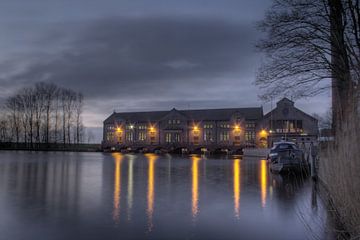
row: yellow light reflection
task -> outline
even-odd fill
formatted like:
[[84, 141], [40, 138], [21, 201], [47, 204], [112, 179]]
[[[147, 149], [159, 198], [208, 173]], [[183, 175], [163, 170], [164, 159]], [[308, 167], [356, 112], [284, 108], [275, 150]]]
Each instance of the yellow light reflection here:
[[155, 192], [154, 194], [155, 186], [155, 161], [158, 157], [154, 154], [147, 154], [145, 155], [148, 160], [148, 184], [147, 201], [147, 205], [148, 225], [148, 232], [152, 231], [153, 225], [152, 216], [153, 218], [154, 206], [154, 202]]
[[198, 206], [199, 200], [199, 162], [201, 158], [196, 156], [193, 156], [191, 157], [192, 161], [192, 216], [194, 220], [198, 214], [199, 210]]
[[240, 214], [240, 200], [241, 182], [241, 174], [240, 161], [239, 159], [235, 159], [233, 162], [233, 178], [234, 196], [234, 209], [235, 217], [238, 218], [239, 218]]
[[130, 222], [131, 218], [131, 213], [133, 202], [133, 167], [135, 156], [133, 155], [128, 155], [128, 178], [127, 195], [128, 215], [128, 219]]
[[114, 175], [114, 183], [113, 210], [113, 220], [117, 223], [119, 222], [120, 212], [121, 189], [121, 164], [123, 156], [119, 153], [113, 153], [112, 155], [114, 159], [115, 166]]
[[267, 161], [265, 160], [261, 160], [260, 165], [260, 179], [261, 197], [261, 203], [263, 208], [264, 208], [266, 204], [267, 192]]

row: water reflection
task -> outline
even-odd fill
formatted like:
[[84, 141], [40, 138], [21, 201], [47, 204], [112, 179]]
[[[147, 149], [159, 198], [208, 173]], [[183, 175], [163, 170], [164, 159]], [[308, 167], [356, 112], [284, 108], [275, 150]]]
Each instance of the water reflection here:
[[147, 154], [145, 155], [148, 160], [148, 181], [147, 200], [147, 206], [148, 226], [148, 232], [152, 231], [153, 226], [153, 222], [154, 202], [155, 192], [154, 194], [155, 182], [155, 161], [158, 157], [157, 155], [153, 154]]
[[127, 205], [128, 213], [127, 211], [129, 221], [131, 220], [131, 216], [133, 201], [133, 181], [133, 169], [134, 161], [136, 157], [133, 155], [128, 155], [128, 176], [127, 195]]
[[201, 159], [201, 158], [196, 156], [192, 156], [191, 158], [192, 162], [192, 203], [192, 214], [193, 220], [195, 220], [198, 214], [199, 210], [198, 206], [199, 202], [199, 162]]
[[33, 239], [196, 239], [220, 239], [224, 240], [243, 239], [312, 239], [314, 234], [318, 239], [334, 239], [330, 231], [337, 228], [324, 208], [323, 199], [317, 196], [317, 186], [308, 179], [299, 176], [271, 174], [264, 160], [256, 159], [221, 159], [211, 156], [205, 161], [199, 156], [181, 156], [129, 154], [87, 153], [42, 153], [14, 152], [9, 153], [0, 151], [0, 225], [1, 239], [26, 239], [29, 235]]
[[241, 174], [240, 161], [239, 159], [235, 159], [233, 162], [233, 178], [234, 204], [234, 209], [235, 217], [238, 218], [239, 218], [240, 214], [240, 203], [241, 179]]
[[113, 218], [116, 224], [117, 223], [119, 222], [120, 212], [121, 188], [121, 164], [123, 157], [123, 155], [119, 153], [113, 153], [112, 155], [114, 159], [115, 168], [114, 173], [114, 187], [113, 214]]
[[261, 200], [261, 204], [263, 208], [264, 208], [266, 204], [267, 192], [267, 180], [268, 174], [267, 161], [265, 160], [261, 160], [260, 163], [260, 176]]

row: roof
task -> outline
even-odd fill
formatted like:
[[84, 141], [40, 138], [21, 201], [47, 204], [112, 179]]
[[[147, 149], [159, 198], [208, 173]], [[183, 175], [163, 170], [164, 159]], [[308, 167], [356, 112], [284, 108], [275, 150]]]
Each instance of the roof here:
[[281, 100], [277, 102], [277, 107], [273, 109], [267, 113], [265, 114], [263, 118], [265, 119], [270, 117], [272, 113], [274, 113], [279, 107], [279, 103], [283, 103], [286, 102], [290, 103], [292, 108], [304, 115], [314, 120], [314, 121], [318, 121], [319, 120], [314, 117], [306, 113], [298, 108], [294, 106], [294, 102], [288, 99], [288, 98], [285, 98], [281, 99]]
[[154, 122], [159, 121], [172, 111], [174, 110], [185, 117], [189, 120], [198, 121], [215, 121], [228, 120], [236, 113], [242, 116], [246, 119], [250, 119], [254, 120], [261, 119], [263, 115], [262, 107], [256, 107], [252, 108], [237, 108], [215, 109], [186, 110], [178, 110], [174, 109], [169, 111], [163, 111], [141, 112], [130, 112], [114, 113], [107, 118], [103, 123], [112, 123], [118, 119], [123, 119], [130, 122]]

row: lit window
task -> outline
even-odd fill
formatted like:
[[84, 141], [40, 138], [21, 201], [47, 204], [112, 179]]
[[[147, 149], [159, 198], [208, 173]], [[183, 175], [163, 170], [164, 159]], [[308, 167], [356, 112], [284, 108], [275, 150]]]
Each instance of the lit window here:
[[126, 132], [126, 141], [132, 142], [133, 140], [133, 132]]
[[174, 136], [174, 141], [176, 142], [180, 142], [180, 134], [179, 133], [175, 133]]
[[171, 143], [172, 141], [172, 134], [170, 133], [166, 133], [165, 135], [165, 139], [166, 143]]
[[223, 131], [221, 132], [220, 133], [220, 141], [228, 141], [229, 139], [229, 132], [227, 131]]
[[141, 141], [145, 141], [146, 139], [146, 132], [141, 131], [140, 133], [139, 131], [138, 140]]
[[205, 130], [204, 133], [204, 141], [213, 141], [212, 130]]

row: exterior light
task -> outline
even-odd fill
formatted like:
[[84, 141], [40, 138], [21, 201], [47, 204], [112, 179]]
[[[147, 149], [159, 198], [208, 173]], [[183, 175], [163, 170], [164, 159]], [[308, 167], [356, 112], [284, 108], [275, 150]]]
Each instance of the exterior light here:
[[266, 130], [264, 129], [262, 130], [261, 130], [260, 134], [262, 137], [266, 137], [268, 134]]
[[134, 129], [134, 125], [130, 125], [130, 127], [129, 125], [130, 129]]
[[273, 130], [269, 130], [270, 135], [272, 132], [273, 134]]
[[154, 132], [155, 130], [155, 128], [154, 127], [150, 127], [150, 132]]
[[117, 127], [116, 131], [119, 133], [123, 132], [121, 131], [123, 130], [119, 127]]
[[235, 130], [236, 131], [240, 131], [240, 127], [237, 125], [236, 124], [234, 128]]
[[194, 126], [193, 129], [194, 131], [198, 131], [199, 130], [197, 126]]

